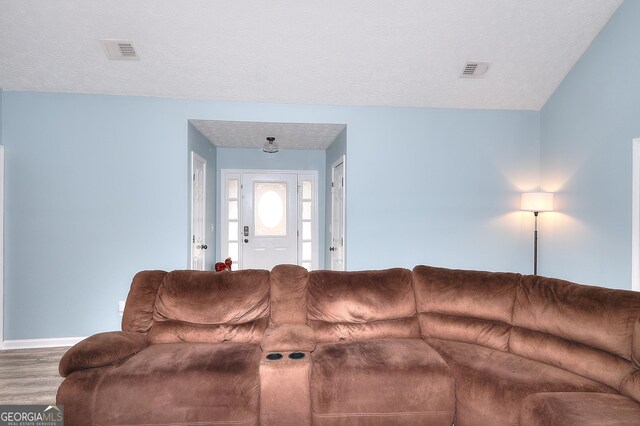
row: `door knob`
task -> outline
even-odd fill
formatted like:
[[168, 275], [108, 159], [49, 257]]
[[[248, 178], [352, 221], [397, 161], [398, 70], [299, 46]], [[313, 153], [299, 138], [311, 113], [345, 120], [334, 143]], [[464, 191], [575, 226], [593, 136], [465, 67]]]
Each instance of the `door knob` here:
[[244, 243], [248, 243], [250, 241], [248, 239], [244, 239]]
[[329, 251], [335, 251], [335, 247], [331, 247], [330, 246]]
[[200, 248], [205, 250], [209, 247], [205, 244], [204, 244], [200, 246]]

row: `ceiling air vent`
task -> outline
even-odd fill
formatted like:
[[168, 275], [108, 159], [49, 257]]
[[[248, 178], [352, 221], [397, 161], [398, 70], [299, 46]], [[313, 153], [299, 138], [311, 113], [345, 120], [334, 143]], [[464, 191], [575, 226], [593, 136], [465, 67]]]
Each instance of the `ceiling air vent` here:
[[117, 60], [126, 60], [139, 59], [138, 55], [132, 42], [125, 40], [101, 40], [106, 54], [108, 59]]
[[480, 78], [484, 76], [490, 66], [491, 62], [467, 62], [465, 65], [461, 75], [459, 76], [462, 78]]

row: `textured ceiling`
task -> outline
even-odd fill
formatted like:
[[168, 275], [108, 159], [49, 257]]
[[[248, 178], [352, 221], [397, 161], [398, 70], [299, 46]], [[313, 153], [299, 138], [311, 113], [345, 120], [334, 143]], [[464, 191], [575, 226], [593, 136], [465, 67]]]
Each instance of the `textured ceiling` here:
[[228, 148], [262, 148], [268, 136], [275, 137], [280, 149], [326, 149], [347, 126], [343, 124], [297, 123], [252, 122], [206, 120], [189, 120], [193, 125], [208, 139], [217, 147]]
[[[617, 8], [622, 0], [285, 0], [250, 1], [246, 0], [0, 0], [0, 87], [9, 91], [42, 91], [154, 96], [181, 98], [319, 104], [539, 110]], [[108, 61], [99, 39], [132, 39], [141, 58], [137, 61]], [[466, 61], [492, 61], [485, 79], [458, 78]]]

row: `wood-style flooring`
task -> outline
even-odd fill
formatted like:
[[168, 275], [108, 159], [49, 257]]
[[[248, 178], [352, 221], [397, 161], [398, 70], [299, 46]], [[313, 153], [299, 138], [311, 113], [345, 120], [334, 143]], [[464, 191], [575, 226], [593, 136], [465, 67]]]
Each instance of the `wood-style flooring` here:
[[0, 404], [55, 404], [57, 390], [63, 379], [58, 372], [58, 365], [62, 356], [69, 348], [64, 347], [60, 348], [23, 349], [9, 350], [0, 350]]

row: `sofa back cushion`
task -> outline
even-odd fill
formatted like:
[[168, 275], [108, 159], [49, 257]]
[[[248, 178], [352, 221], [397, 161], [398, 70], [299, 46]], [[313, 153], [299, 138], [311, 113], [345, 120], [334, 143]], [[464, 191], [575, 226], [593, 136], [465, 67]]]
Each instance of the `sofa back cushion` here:
[[153, 324], [153, 316], [155, 300], [161, 284], [168, 272], [156, 270], [157, 271], [141, 271], [134, 276], [126, 302], [122, 320], [122, 331], [146, 333]]
[[149, 332], [149, 338], [152, 343], [161, 343], [185, 341], [190, 342], [258, 342], [267, 326], [269, 311], [269, 271], [261, 270], [246, 270], [236, 272], [174, 271], [167, 274], [160, 285], [156, 296], [153, 317], [154, 322]]
[[317, 342], [331, 342], [335, 341], [388, 338], [419, 338], [419, 329], [416, 316], [415, 303], [410, 271], [399, 268], [385, 270], [349, 272], [325, 271], [313, 271], [309, 273], [308, 296], [308, 313], [309, 323], [314, 330]]
[[295, 265], [277, 265], [271, 270], [270, 287], [271, 308], [270, 321], [272, 325], [293, 324], [307, 324], [307, 292], [309, 273], [305, 268]]
[[420, 329], [422, 337], [438, 338], [476, 344], [504, 351], [508, 351], [508, 345], [513, 305], [517, 287], [521, 277], [519, 274], [446, 269], [426, 266], [417, 266], [412, 270]]
[[622, 379], [630, 374], [634, 325], [640, 314], [640, 293], [580, 285], [561, 280], [527, 275], [521, 282], [516, 295], [513, 316], [513, 328], [508, 348], [513, 353], [556, 366], [586, 377], [599, 381], [619, 390]]

